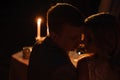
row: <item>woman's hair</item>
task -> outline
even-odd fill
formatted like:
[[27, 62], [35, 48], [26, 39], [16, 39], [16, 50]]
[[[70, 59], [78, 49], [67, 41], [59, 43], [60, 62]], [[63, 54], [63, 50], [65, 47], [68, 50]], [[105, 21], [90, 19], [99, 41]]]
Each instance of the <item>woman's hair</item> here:
[[114, 55], [119, 55], [120, 57], [120, 54], [118, 50], [119, 50], [118, 47], [120, 44], [117, 43], [119, 43], [118, 39], [118, 35], [119, 35], [117, 32], [117, 26], [118, 26], [117, 24], [116, 17], [107, 12], [102, 12], [100, 13], [94, 14], [85, 19], [85, 25], [92, 30], [94, 36], [95, 42], [96, 46], [97, 44], [98, 52], [97, 52], [101, 57], [105, 57], [109, 59], [112, 64], [114, 63], [118, 64], [119, 61], [117, 61], [118, 59], [117, 60], [114, 58], [118, 57]]
[[[114, 16], [107, 12], [99, 12], [101, 13], [94, 14], [88, 17], [84, 20], [85, 24], [91, 26], [89, 27], [95, 28], [97, 27], [97, 29], [99, 25], [101, 29], [102, 28], [104, 28], [101, 26], [106, 26], [107, 28], [112, 27], [116, 24], [116, 20], [115, 16]], [[92, 26], [93, 26], [94, 27], [92, 27]]]
[[66, 3], [58, 3], [54, 5], [49, 8], [47, 12], [47, 27], [49, 27], [49, 31], [52, 32], [56, 32], [57, 33], [61, 32], [61, 31], [63, 27], [62, 25], [67, 23], [67, 24], [79, 26], [79, 25], [83, 25], [84, 21], [83, 17], [84, 19], [84, 17], [82, 13], [80, 12], [78, 8], [70, 4]]

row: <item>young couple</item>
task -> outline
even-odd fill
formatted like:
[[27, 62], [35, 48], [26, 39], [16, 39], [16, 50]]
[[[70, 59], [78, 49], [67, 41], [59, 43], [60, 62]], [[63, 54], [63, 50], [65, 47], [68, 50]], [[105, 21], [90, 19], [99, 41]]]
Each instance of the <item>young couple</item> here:
[[[114, 16], [108, 13], [99, 13], [88, 16], [90, 17], [85, 18], [84, 14], [76, 7], [70, 4], [66, 3], [57, 3], [48, 9], [47, 14], [47, 22], [46, 24], [49, 30], [49, 35], [47, 35], [46, 39], [40, 44], [35, 44], [31, 53], [30, 58], [28, 69], [28, 80], [120, 80], [119, 75], [119, 71], [115, 68], [116, 66], [112, 63], [115, 61], [117, 65], [118, 61], [113, 58], [117, 55], [118, 55], [119, 51], [117, 51], [118, 47], [118, 39], [115, 27], [116, 23], [116, 20]], [[78, 61], [76, 66], [73, 65], [68, 54], [70, 52], [68, 51], [73, 51], [77, 49], [79, 49], [78, 51], [84, 50], [83, 51], [79, 56], [85, 56], [78, 60]], [[91, 53], [93, 54], [89, 54], [89, 53]], [[86, 55], [87, 52], [88, 54]]]

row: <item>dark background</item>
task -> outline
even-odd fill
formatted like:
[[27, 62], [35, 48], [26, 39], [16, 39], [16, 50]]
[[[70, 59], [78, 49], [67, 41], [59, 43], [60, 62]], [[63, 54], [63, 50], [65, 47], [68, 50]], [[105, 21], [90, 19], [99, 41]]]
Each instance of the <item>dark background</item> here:
[[[8, 78], [9, 64], [12, 53], [13, 54], [22, 49], [23, 46], [30, 46], [34, 44], [35, 43], [36, 31], [37, 33], [36, 17], [41, 16], [43, 17], [43, 20], [46, 16], [46, 12], [49, 7], [57, 2], [67, 2], [72, 4], [78, 7], [86, 16], [86, 17], [89, 16], [89, 15], [97, 12], [100, 2], [100, 0], [4, 0], [0, 2], [0, 38], [1, 36], [0, 41], [0, 79], [3, 78], [2, 80], [7, 80]], [[42, 24], [45, 26], [45, 23]]]

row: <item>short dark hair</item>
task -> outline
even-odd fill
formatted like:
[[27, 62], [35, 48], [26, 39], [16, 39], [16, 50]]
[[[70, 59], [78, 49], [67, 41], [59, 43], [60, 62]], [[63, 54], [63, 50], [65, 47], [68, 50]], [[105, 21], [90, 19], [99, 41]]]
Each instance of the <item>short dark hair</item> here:
[[78, 8], [70, 4], [66, 3], [58, 3], [56, 4], [49, 9], [48, 8], [47, 15], [47, 25], [49, 28], [50, 33], [51, 31], [56, 32], [60, 32], [61, 28], [62, 30], [62, 26], [65, 22], [66, 23], [73, 25], [78, 25], [76, 26], [81, 25], [84, 23], [84, 15], [80, 12]]

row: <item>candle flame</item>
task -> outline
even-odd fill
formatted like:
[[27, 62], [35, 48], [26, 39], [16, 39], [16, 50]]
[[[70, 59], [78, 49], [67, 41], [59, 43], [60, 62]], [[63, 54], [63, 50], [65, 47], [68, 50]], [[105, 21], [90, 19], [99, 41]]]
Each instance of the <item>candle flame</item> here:
[[42, 20], [40, 19], [42, 18], [38, 18], [37, 23], [39, 25], [40, 25]]

